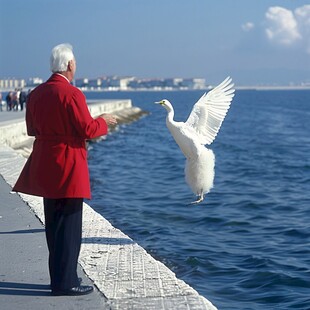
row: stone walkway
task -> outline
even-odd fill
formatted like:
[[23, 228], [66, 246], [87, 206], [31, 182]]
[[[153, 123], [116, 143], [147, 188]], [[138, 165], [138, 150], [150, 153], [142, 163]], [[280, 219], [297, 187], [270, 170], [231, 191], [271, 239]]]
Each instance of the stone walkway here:
[[[10, 194], [11, 188], [0, 175], [0, 267], [0, 310], [66, 310], [70, 309], [79, 310], [86, 310], [111, 309], [102, 293], [97, 288], [93, 294], [76, 297], [69, 297], [61, 296], [55, 297], [50, 295], [48, 267], [48, 252], [45, 237], [44, 227], [36, 217], [27, 204], [16, 194]], [[90, 285], [92, 281], [87, 277], [80, 266], [78, 272], [84, 283]]]

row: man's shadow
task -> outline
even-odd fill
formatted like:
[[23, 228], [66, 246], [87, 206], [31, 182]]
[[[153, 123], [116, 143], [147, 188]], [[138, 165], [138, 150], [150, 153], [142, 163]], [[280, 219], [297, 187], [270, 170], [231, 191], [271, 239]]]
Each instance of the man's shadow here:
[[27, 283], [4, 282], [0, 282], [0, 295], [13, 295], [18, 296], [16, 295], [27, 296], [50, 296], [50, 286], [48, 285], [35, 284]]
[[43, 229], [29, 229], [23, 230], [7, 231], [2, 231], [1, 230], [0, 235], [5, 234], [17, 234], [34, 233], [38, 233], [45, 232], [45, 229], [41, 228]]

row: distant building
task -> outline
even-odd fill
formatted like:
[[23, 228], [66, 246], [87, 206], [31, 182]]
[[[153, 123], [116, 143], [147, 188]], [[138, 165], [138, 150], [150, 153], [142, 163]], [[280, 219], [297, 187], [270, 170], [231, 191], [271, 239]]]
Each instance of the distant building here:
[[[205, 89], [207, 88], [205, 79], [199, 78], [155, 78], [141, 79], [133, 77], [106, 76], [92, 79], [86, 78], [78, 78], [74, 80], [74, 85], [84, 90], [90, 89], [91, 90], [127, 90], [144, 89], [159, 90], [164, 89], [168, 90], [181, 89], [185, 90], [190, 89]], [[44, 82], [42, 79], [37, 77], [32, 77], [27, 80], [27, 82], [23, 79], [16, 79], [12, 78], [8, 79], [0, 79], [0, 88], [5, 89], [11, 89], [28, 87], [33, 88]]]
[[97, 79], [90, 79], [88, 84], [88, 88], [89, 87], [93, 89], [100, 89], [102, 85], [102, 80], [99, 78], [95, 78]]
[[113, 89], [116, 89], [114, 88], [121, 90], [128, 90], [128, 86], [131, 81], [135, 80], [135, 78], [133, 77], [112, 77], [109, 81], [109, 87]]
[[206, 83], [205, 79], [201, 78], [186, 78], [188, 79], [183, 79], [183, 80], [180, 84], [180, 86], [185, 88], [192, 89], [205, 89], [206, 87]]
[[155, 79], [140, 79], [134, 78], [128, 83], [128, 87], [134, 89], [202, 89], [206, 88], [206, 84], [205, 79], [197, 78], [189, 78], [185, 79], [181, 78], [177, 78]]
[[172, 79], [173, 81], [173, 87], [176, 88], [182, 87], [183, 79], [181, 78], [174, 78]]
[[199, 78], [184, 78], [186, 79], [180, 78], [167, 78], [166, 80], [165, 78], [163, 83], [165, 88], [180, 89], [202, 89], [206, 88], [206, 84], [205, 79]]
[[190, 79], [190, 78], [188, 79], [183, 79], [183, 80], [180, 85], [183, 88], [193, 89], [194, 87], [194, 79]]
[[101, 82], [101, 88], [107, 89], [109, 86], [109, 78], [107, 77], [102, 77], [100, 78]]
[[196, 89], [205, 89], [207, 87], [206, 82], [206, 80], [202, 78], [194, 78], [193, 81], [193, 88]]
[[109, 78], [108, 87], [114, 89], [112, 88], [117, 88], [117, 89], [121, 87], [121, 82], [119, 78], [114, 77], [110, 79]]
[[176, 83], [178, 83], [180, 79], [170, 78], [166, 78], [168, 79], [164, 79], [164, 83], [166, 88], [174, 88], [176, 87]]
[[157, 89], [165, 87], [165, 84], [163, 79], [134, 79], [129, 82], [128, 87], [130, 87], [132, 89]]
[[89, 83], [89, 82], [88, 78], [77, 78], [79, 79], [75, 79], [75, 86], [81, 88], [83, 88], [88, 87]]
[[41, 84], [42, 82], [43, 84], [43, 79], [38, 77], [31, 77], [33, 78], [29, 78], [27, 81], [27, 86], [30, 87], [35, 87]]
[[6, 89], [10, 89], [23, 88], [26, 86], [26, 81], [23, 79], [7, 78], [5, 79], [0, 79], [0, 88]]

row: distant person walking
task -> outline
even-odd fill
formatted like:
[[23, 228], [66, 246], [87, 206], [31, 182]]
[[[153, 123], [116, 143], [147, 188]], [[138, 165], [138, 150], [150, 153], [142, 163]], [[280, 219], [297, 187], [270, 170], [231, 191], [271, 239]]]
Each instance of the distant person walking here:
[[21, 90], [20, 93], [19, 98], [20, 110], [23, 111], [24, 105], [26, 103], [27, 95], [25, 91]]
[[49, 251], [49, 267], [52, 295], [83, 295], [92, 292], [93, 286], [81, 286], [77, 273], [77, 266], [81, 243], [82, 227], [82, 212], [83, 198], [91, 198], [89, 174], [87, 162], [87, 151], [85, 147], [85, 140], [107, 134], [109, 125], [117, 124], [113, 115], [105, 114], [93, 120], [90, 114], [83, 93], [78, 89], [70, 84], [74, 77], [76, 69], [76, 63], [71, 44], [61, 44], [53, 48], [50, 60], [52, 75], [47, 81], [39, 86], [30, 93], [27, 103], [26, 116], [27, 131], [29, 136], [35, 136], [35, 140], [32, 153], [25, 165], [13, 190], [43, 197], [47, 243]]
[[9, 92], [6, 97], [7, 111], [11, 111], [12, 110], [13, 100], [13, 93], [11, 92]]
[[15, 91], [13, 93], [12, 105], [12, 109], [15, 111], [18, 111], [19, 102], [19, 98], [20, 92], [18, 89], [15, 89]]

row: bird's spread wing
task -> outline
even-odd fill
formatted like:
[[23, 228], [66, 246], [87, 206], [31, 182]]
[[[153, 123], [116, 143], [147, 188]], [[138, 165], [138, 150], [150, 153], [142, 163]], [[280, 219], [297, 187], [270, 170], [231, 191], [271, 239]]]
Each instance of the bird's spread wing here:
[[224, 81], [213, 89], [206, 93], [198, 100], [194, 106], [192, 111], [187, 121], [186, 120], [186, 125], [194, 129], [197, 134], [198, 141], [202, 144], [211, 144], [215, 138], [227, 113], [234, 95], [233, 83], [230, 77], [227, 77]]

